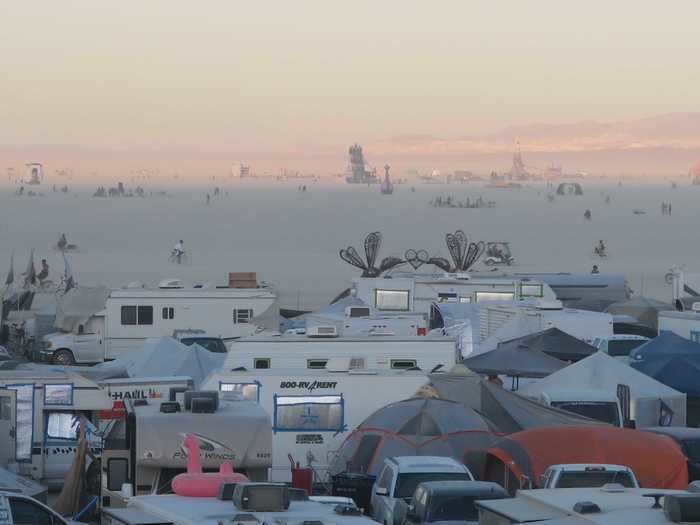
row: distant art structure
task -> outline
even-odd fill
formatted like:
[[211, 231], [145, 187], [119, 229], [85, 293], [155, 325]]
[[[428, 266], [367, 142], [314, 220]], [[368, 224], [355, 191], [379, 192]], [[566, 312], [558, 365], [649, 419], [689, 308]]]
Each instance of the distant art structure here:
[[582, 196], [583, 192], [582, 186], [578, 183], [566, 182], [559, 184], [556, 191], [557, 195], [569, 195]]
[[452, 262], [443, 257], [432, 257], [425, 249], [409, 249], [405, 251], [403, 259], [391, 256], [382, 259], [378, 266], [375, 265], [379, 248], [381, 244], [381, 232], [375, 232], [368, 234], [364, 243], [366, 260], [363, 260], [354, 247], [350, 246], [340, 251], [340, 258], [349, 264], [363, 270], [362, 277], [379, 277], [385, 272], [399, 265], [408, 264], [415, 270], [426, 264], [431, 264], [448, 273], [456, 273], [465, 272], [472, 268], [483, 254], [485, 249], [484, 241], [470, 242], [466, 234], [461, 229], [455, 232], [446, 234], [445, 239]]

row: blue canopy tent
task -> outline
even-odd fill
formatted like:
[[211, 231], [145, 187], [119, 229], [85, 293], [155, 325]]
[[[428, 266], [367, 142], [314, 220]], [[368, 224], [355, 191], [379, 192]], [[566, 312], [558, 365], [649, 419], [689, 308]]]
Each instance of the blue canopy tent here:
[[633, 350], [630, 355], [631, 366], [637, 370], [649, 376], [666, 385], [687, 395], [687, 426], [700, 426], [700, 360], [700, 344], [691, 341], [671, 332], [663, 332], [657, 337], [647, 342]]

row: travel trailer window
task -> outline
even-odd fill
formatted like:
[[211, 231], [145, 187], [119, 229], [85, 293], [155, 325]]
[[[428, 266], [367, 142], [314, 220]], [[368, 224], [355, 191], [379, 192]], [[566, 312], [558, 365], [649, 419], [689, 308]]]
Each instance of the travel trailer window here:
[[510, 301], [514, 300], [514, 292], [497, 292], [475, 291], [475, 298], [477, 303], [481, 302], [496, 301]]
[[44, 405], [67, 405], [69, 406], [73, 404], [73, 384], [48, 384], [44, 386]]
[[254, 368], [257, 369], [269, 369], [271, 365], [271, 361], [270, 358], [258, 358], [254, 359]]
[[440, 292], [442, 293], [438, 293], [438, 302], [442, 303], [449, 302], [457, 302], [458, 298], [458, 294], [456, 293], [450, 293]]
[[287, 431], [333, 431], [338, 432], [344, 430], [344, 401], [342, 395], [278, 396], [274, 395], [274, 409], [273, 428], [274, 432]]
[[407, 290], [389, 290], [375, 289], [375, 304], [378, 309], [396, 311], [408, 311], [410, 306], [409, 301], [410, 292]]
[[370, 309], [367, 307], [351, 307], [349, 317], [353, 318], [368, 317], [370, 316]]
[[390, 362], [390, 367], [393, 369], [409, 369], [416, 368], [417, 364], [416, 360], [408, 359], [392, 359]]
[[328, 361], [327, 359], [307, 359], [307, 368], [310, 369], [323, 369], [325, 368]]
[[153, 325], [153, 306], [121, 306], [121, 325]]
[[2, 397], [0, 400], [0, 420], [7, 421], [11, 420], [12, 412], [12, 407], [11, 400], [7, 397]]
[[253, 309], [233, 309], [233, 320], [234, 324], [246, 324], [250, 322], [253, 317]]
[[259, 402], [260, 394], [260, 382], [244, 382], [240, 383], [230, 382], [220, 382], [219, 389], [223, 393], [232, 392], [237, 393], [243, 399]]
[[543, 297], [543, 284], [520, 283], [520, 294], [521, 298], [532, 297], [539, 298]]
[[16, 391], [16, 449], [15, 456], [17, 461], [30, 461], [32, 454], [33, 432], [34, 398], [34, 384], [24, 384], [22, 385], [8, 385], [6, 389], [12, 389]]
[[74, 441], [77, 439], [79, 430], [79, 418], [73, 412], [52, 412], [47, 416], [46, 431], [46, 435], [47, 439], [69, 440]]
[[172, 307], [163, 307], [162, 310], [162, 319], [166, 320], [170, 320], [174, 319], [174, 308]]

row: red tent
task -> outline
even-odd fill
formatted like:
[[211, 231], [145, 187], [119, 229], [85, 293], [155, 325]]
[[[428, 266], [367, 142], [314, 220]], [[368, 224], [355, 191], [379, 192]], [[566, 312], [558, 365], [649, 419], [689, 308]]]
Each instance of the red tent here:
[[634, 471], [642, 487], [668, 489], [686, 489], [688, 484], [687, 459], [676, 442], [668, 437], [630, 429], [601, 426], [560, 426], [536, 428], [515, 433], [501, 439], [488, 449], [483, 480], [498, 482], [512, 491], [527, 477], [536, 489], [541, 476], [549, 466], [557, 464], [578, 463], [597, 463], [626, 465]]

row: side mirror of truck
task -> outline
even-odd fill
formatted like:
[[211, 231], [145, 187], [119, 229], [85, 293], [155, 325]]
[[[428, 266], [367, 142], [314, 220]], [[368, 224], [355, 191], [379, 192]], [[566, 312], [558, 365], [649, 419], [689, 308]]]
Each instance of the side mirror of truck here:
[[625, 428], [634, 429], [636, 428], [636, 424], [635, 420], [629, 419], [625, 419], [623, 423], [623, 427]]
[[379, 487], [375, 489], [375, 495], [380, 496], [388, 496], [388, 490], [387, 488]]

